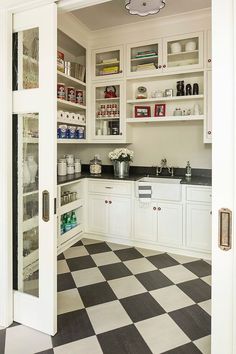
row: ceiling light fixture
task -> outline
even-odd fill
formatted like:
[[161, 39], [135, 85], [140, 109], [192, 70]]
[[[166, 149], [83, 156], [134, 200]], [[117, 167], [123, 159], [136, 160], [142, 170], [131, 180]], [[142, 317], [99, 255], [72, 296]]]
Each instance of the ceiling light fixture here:
[[125, 0], [125, 6], [129, 13], [133, 15], [145, 16], [150, 15], [157, 14], [161, 9], [165, 7], [166, 0]]

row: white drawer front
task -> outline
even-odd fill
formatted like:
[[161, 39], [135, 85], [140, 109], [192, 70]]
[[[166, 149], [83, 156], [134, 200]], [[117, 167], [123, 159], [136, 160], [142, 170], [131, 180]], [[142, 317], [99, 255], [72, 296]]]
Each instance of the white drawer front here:
[[210, 188], [191, 187], [190, 187], [187, 187], [187, 200], [190, 201], [204, 202], [211, 203], [212, 201], [212, 189]]
[[91, 193], [100, 193], [110, 195], [114, 194], [115, 195], [131, 195], [132, 189], [132, 183], [128, 182], [117, 182], [105, 180], [103, 181], [95, 181], [92, 180], [88, 181], [88, 192]]

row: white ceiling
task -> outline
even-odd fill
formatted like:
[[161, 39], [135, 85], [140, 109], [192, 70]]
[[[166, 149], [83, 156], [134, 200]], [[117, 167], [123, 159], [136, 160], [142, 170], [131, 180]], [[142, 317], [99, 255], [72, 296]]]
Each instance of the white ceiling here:
[[157, 19], [164, 16], [168, 16], [182, 13], [211, 7], [211, 0], [166, 0], [166, 4], [165, 8], [160, 11], [159, 14], [155, 15], [148, 16], [143, 18], [135, 15], [130, 15], [125, 8], [125, 0], [113, 0], [106, 3], [88, 7], [83, 9], [74, 11], [73, 14], [84, 24], [91, 30], [97, 30], [114, 26], [129, 24], [156, 18]]

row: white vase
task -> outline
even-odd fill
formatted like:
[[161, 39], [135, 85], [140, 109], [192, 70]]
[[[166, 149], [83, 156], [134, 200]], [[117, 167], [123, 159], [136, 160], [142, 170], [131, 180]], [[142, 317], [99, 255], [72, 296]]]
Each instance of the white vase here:
[[24, 161], [23, 166], [23, 182], [24, 186], [26, 186], [30, 184], [31, 178], [30, 172], [29, 170], [27, 161]]
[[29, 157], [28, 155], [28, 167], [30, 175], [30, 183], [35, 183], [35, 180], [38, 169], [38, 165], [37, 164], [34, 160], [34, 158], [31, 154]]

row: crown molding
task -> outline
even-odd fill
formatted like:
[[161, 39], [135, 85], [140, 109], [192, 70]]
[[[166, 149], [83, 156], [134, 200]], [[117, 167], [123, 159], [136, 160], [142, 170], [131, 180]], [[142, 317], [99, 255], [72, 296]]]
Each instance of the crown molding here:
[[13, 12], [17, 12], [26, 10], [50, 4], [55, 2], [58, 0], [0, 0], [0, 9], [1, 9]]
[[112, 1], [110, 0], [59, 0], [58, 5], [58, 7], [62, 10], [67, 12], [72, 11], [76, 11], [74, 10], [81, 9], [87, 7], [96, 5]]

